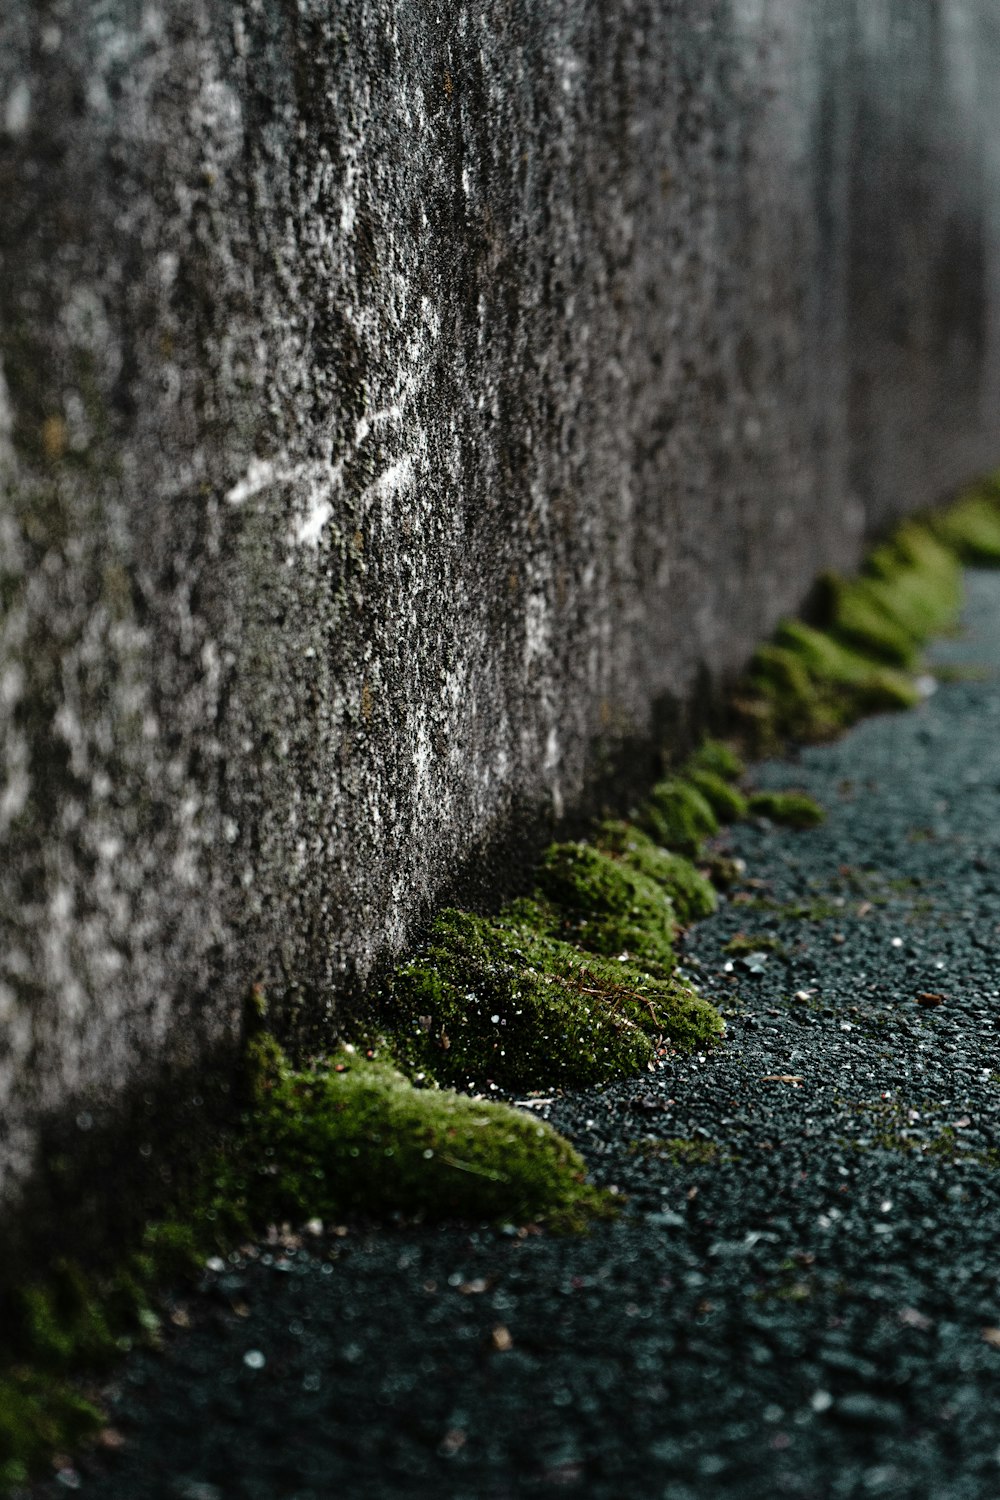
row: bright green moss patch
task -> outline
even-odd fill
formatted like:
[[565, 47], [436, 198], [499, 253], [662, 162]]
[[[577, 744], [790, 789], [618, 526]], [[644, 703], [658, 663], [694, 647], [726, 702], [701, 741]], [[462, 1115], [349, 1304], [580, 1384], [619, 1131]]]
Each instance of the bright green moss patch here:
[[717, 1012], [678, 977], [656, 977], [630, 964], [581, 952], [577, 947], [539, 931], [537, 905], [519, 902], [498, 920], [449, 910], [437, 917], [422, 955], [397, 969], [388, 987], [389, 1010], [407, 1061], [437, 1078], [480, 1087], [488, 1082], [519, 1089], [540, 1086], [581, 1086], [638, 1071], [654, 1058], [653, 1038], [662, 1036], [681, 1049], [705, 1045], [721, 1036], [722, 1024]]
[[748, 800], [750, 812], [755, 815], [765, 817], [780, 825], [800, 829], [815, 827], [826, 819], [826, 812], [813, 798], [802, 792], [784, 792], [762, 791], [751, 794]]
[[970, 492], [941, 515], [931, 518], [929, 523], [938, 539], [966, 563], [994, 566], [1000, 564], [1000, 508], [996, 500], [996, 487]]
[[738, 752], [730, 745], [719, 740], [705, 739], [701, 745], [689, 758], [686, 769], [688, 773], [692, 771], [707, 771], [729, 782], [740, 780], [745, 773], [746, 767]]
[[599, 848], [619, 859], [664, 889], [670, 897], [678, 921], [686, 924], [713, 914], [717, 905], [717, 897], [712, 885], [687, 858], [664, 848], [635, 826], [621, 821], [609, 820], [600, 825], [595, 839]]
[[270, 1082], [249, 1122], [248, 1155], [256, 1160], [250, 1197], [267, 1221], [327, 1219], [352, 1211], [381, 1215], [396, 1212], [428, 1219], [458, 1218], [499, 1222], [540, 1222], [556, 1228], [581, 1229], [591, 1218], [610, 1215], [613, 1200], [587, 1184], [585, 1163], [567, 1141], [543, 1121], [518, 1110], [445, 1090], [418, 1089], [386, 1062], [343, 1051], [320, 1070], [296, 1072], [286, 1067]]
[[611, 958], [624, 957], [655, 974], [668, 975], [673, 969], [673, 940], [676, 928], [675, 913], [668, 890], [643, 872], [587, 843], [558, 843], [548, 848], [538, 875], [538, 891], [561, 913], [564, 936], [581, 948]]
[[825, 581], [830, 603], [830, 629], [837, 638], [863, 654], [887, 664], [905, 669], [913, 667], [916, 661], [918, 642], [910, 630], [900, 621], [891, 601], [892, 586], [885, 581], [862, 577], [848, 582], [830, 574]]
[[778, 628], [775, 639], [777, 645], [795, 653], [815, 685], [827, 684], [844, 690], [844, 711], [853, 715], [881, 710], [913, 707], [919, 700], [919, 694], [906, 674], [884, 666], [832, 637], [797, 620], [785, 620]]
[[868, 557], [864, 574], [849, 583], [834, 579], [831, 583], [832, 607], [829, 624], [833, 633], [866, 653], [905, 667], [913, 665], [918, 648], [933, 634], [947, 628], [956, 618], [961, 602], [960, 566], [957, 557], [926, 527], [910, 521]]
[[703, 796], [719, 820], [724, 823], [736, 822], [745, 817], [747, 812], [746, 798], [736, 787], [715, 772], [705, 769], [693, 768], [689, 765], [684, 770], [684, 779]]
[[868, 712], [914, 707], [921, 695], [907, 674], [799, 621], [787, 620], [780, 625], [773, 642], [759, 649], [751, 665], [746, 688], [736, 704], [746, 722], [754, 727], [757, 744], [771, 745], [782, 740], [822, 740], [833, 736]]
[[704, 839], [718, 832], [719, 822], [711, 805], [697, 788], [681, 777], [672, 777], [659, 782], [653, 789], [647, 802], [640, 811], [638, 820], [642, 827], [659, 843], [665, 847], [688, 855], [698, 855]]
[[749, 738], [757, 749], [774, 749], [784, 740], [821, 740], [839, 733], [851, 720], [844, 693], [833, 685], [815, 679], [797, 651], [769, 643], [758, 649], [752, 661], [745, 684], [735, 698], [733, 707]]
[[908, 521], [870, 554], [860, 575], [849, 581], [833, 573], [822, 575], [813, 601], [817, 627], [798, 620], [784, 620], [772, 640], [759, 648], [732, 703], [736, 721], [753, 748], [773, 752], [785, 741], [813, 741], [832, 737], [866, 713], [912, 707], [919, 701], [919, 691], [910, 674], [927, 639], [953, 626], [961, 604], [960, 561], [1000, 562], [1000, 487], [992, 482], [961, 498], [951, 509], [922, 521]]

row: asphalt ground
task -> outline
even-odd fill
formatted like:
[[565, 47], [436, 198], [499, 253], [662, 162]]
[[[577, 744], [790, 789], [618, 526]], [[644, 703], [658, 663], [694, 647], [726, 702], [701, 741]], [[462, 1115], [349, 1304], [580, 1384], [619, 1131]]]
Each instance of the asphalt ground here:
[[[111, 1427], [97, 1456], [64, 1466], [45, 1496], [77, 1490], [94, 1500], [389, 1500], [398, 1497], [492, 1500], [563, 1492], [599, 1500], [751, 1500], [874, 1497], [973, 1500], [1000, 1498], [1000, 606], [1000, 576], [969, 574], [965, 633], [931, 653], [944, 669], [979, 667], [973, 679], [944, 681], [917, 711], [867, 720], [840, 742], [752, 768], [756, 786], [806, 788], [830, 810], [826, 825], [803, 834], [752, 822], [732, 829], [724, 841], [746, 864], [746, 880], [687, 938], [682, 961], [726, 1013], [730, 1035], [722, 1048], [618, 1085], [534, 1106], [582, 1147], [598, 1179], [628, 1196], [621, 1218], [580, 1240], [491, 1230], [338, 1227], [254, 1247], [206, 1274], [201, 1292], [173, 1305], [162, 1349], [131, 1354], [108, 1393]], [[772, 939], [764, 956], [726, 954], [729, 938]]]

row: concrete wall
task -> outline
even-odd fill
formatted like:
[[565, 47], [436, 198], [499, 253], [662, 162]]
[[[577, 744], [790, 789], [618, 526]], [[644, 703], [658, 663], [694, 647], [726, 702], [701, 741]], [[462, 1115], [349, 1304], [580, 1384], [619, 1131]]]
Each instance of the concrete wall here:
[[490, 5], [389, 0], [4, 0], [0, 16], [0, 1148], [5, 1190], [27, 1170], [39, 1120], [133, 1090], [235, 1036], [241, 996], [253, 978], [318, 1024], [406, 936], [456, 871], [490, 881], [477, 850], [502, 849], [515, 861], [547, 819], [579, 805], [593, 776], [628, 743], [649, 741], [670, 703], [730, 674], [824, 565], [851, 566], [865, 534], [997, 460], [1000, 170], [1000, 25], [993, 0], [507, 0]]

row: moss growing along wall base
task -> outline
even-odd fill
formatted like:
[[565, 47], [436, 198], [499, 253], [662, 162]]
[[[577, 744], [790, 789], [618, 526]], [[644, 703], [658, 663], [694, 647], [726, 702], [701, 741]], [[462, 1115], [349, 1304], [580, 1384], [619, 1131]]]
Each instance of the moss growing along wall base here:
[[786, 740], [815, 740], [833, 736], [865, 713], [911, 707], [921, 699], [916, 670], [922, 645], [956, 621], [961, 600], [960, 569], [962, 562], [994, 563], [1000, 518], [1000, 490], [990, 480], [940, 513], [908, 522], [869, 555], [861, 574], [852, 580], [825, 573], [814, 595], [814, 624], [792, 619], [781, 621], [772, 640], [758, 649], [733, 700], [734, 721], [749, 747], [770, 751]]
[[[620, 810], [643, 793], [662, 741], [697, 740], [703, 713], [822, 569], [852, 570], [870, 536], [995, 459], [1000, 393], [999, 285], [988, 269], [1000, 201], [1000, 115], [993, 105], [1000, 38], [986, 1], [563, 0], [429, 6], [414, 0], [5, 0], [0, 65], [0, 684], [0, 1219], [31, 1180], [53, 1117], [99, 1119], [191, 1072], [209, 1050], [235, 1057], [242, 995], [262, 979], [283, 1032], [303, 1047], [338, 1031], [370, 981], [410, 950], [442, 898], [478, 909], [513, 893], [564, 817]], [[874, 565], [865, 588], [836, 603], [844, 645], [876, 646], [871, 662], [838, 661], [856, 707], [904, 695], [912, 606], [895, 618]], [[760, 738], [844, 722], [844, 686], [825, 688], [794, 640], [760, 665]], [[702, 764], [682, 795], [667, 787], [642, 816], [649, 835], [694, 846], [711, 821], [741, 811]], [[551, 933], [613, 960], [615, 913]], [[974, 506], [961, 524], [988, 551], [990, 513]], [[916, 572], [933, 562], [924, 538], [913, 556]]]
[[[615, 1212], [615, 1201], [586, 1182], [586, 1163], [560, 1135], [529, 1114], [441, 1086], [450, 1082], [470, 1091], [581, 1086], [637, 1073], [676, 1051], [711, 1048], [724, 1037], [721, 1018], [676, 968], [673, 954], [681, 927], [713, 911], [718, 896], [704, 871], [727, 867], [704, 843], [724, 820], [759, 815], [805, 830], [823, 819], [823, 809], [800, 792], [741, 792], [744, 764], [734, 745], [707, 740], [635, 809], [635, 821], [605, 820], [590, 841], [553, 843], [538, 865], [536, 891], [491, 916], [448, 909], [437, 916], [420, 951], [401, 964], [372, 1002], [365, 1039], [293, 1068], [270, 1031], [259, 991], [248, 1008], [242, 1117], [223, 1133], [177, 1202], [150, 1204], [153, 1216], [135, 1242], [119, 1245], [104, 1266], [58, 1261], [43, 1275], [0, 1290], [0, 1486], [17, 1484], [56, 1447], [78, 1443], [101, 1417], [76, 1376], [113, 1361], [129, 1338], [157, 1335], [156, 1289], [196, 1272], [206, 1256], [270, 1222], [385, 1215], [539, 1223], [553, 1230], [579, 1230]], [[883, 671], [880, 642], [846, 645], [842, 611], [855, 595], [870, 603], [875, 579], [884, 618], [893, 620], [911, 667], [929, 633], [953, 622], [958, 602], [957, 560], [1000, 560], [1000, 498], [990, 489], [903, 531], [879, 548], [861, 579], [826, 586], [837, 607], [825, 632], [791, 620], [780, 625], [775, 645], [760, 651], [733, 711], [750, 747], [797, 726], [821, 737], [868, 706], [901, 707], [916, 698], [909, 678], [897, 671], [898, 693], [885, 698], [859, 694], [858, 684]], [[758, 951], [774, 940], [740, 934], [727, 945], [731, 954]], [[795, 663], [775, 681], [761, 666], [771, 648]]]

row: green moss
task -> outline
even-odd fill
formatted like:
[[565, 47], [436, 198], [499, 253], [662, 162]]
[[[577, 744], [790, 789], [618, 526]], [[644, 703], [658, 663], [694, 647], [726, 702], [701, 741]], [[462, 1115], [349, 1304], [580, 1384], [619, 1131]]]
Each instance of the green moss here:
[[834, 635], [866, 654], [905, 668], [915, 662], [918, 647], [936, 632], [945, 629], [954, 621], [961, 603], [961, 583], [958, 557], [927, 527], [912, 521], [901, 527], [890, 540], [870, 553], [862, 576], [848, 583], [832, 574], [825, 577], [827, 622]]
[[[716, 1165], [723, 1160], [718, 1142], [700, 1138], [670, 1138], [646, 1137], [632, 1144], [631, 1150], [680, 1168], [701, 1167]], [[735, 1158], [730, 1156], [724, 1159], [732, 1162]]]
[[71, 1449], [91, 1436], [103, 1423], [99, 1409], [66, 1380], [36, 1369], [16, 1367], [0, 1376], [0, 1494], [26, 1484], [33, 1475], [43, 1468], [53, 1452]]
[[51, 1269], [44, 1284], [27, 1284], [15, 1296], [11, 1331], [15, 1351], [50, 1370], [64, 1369], [82, 1361], [90, 1365], [101, 1364], [117, 1352], [117, 1343], [103, 1308], [77, 1266], [62, 1260]]
[[549, 846], [537, 878], [540, 893], [561, 914], [558, 935], [589, 951], [614, 959], [626, 954], [631, 961], [655, 974], [670, 974], [674, 965], [672, 944], [676, 928], [674, 908], [668, 891], [641, 871], [587, 843], [562, 843]]
[[681, 777], [671, 777], [660, 782], [654, 787], [649, 799], [640, 811], [638, 820], [642, 827], [661, 845], [687, 855], [698, 855], [704, 838], [718, 832], [718, 820], [710, 804], [696, 787]]
[[814, 827], [826, 820], [826, 812], [816, 801], [805, 793], [761, 791], [751, 795], [748, 800], [750, 812], [755, 815], [766, 817], [775, 823], [794, 828], [803, 829]]
[[238, 1128], [205, 1155], [201, 1179], [180, 1213], [149, 1223], [138, 1245], [118, 1249], [119, 1261], [111, 1270], [85, 1273], [70, 1261], [61, 1262], [8, 1298], [0, 1338], [0, 1490], [23, 1483], [57, 1450], [70, 1451], [102, 1424], [102, 1414], [79, 1386], [77, 1371], [103, 1369], [136, 1339], [155, 1340], [160, 1324], [149, 1298], [167, 1285], [178, 1286], [200, 1273], [207, 1257], [273, 1222], [338, 1217], [353, 1210], [376, 1216], [400, 1212], [428, 1219], [452, 1218], [540, 1223], [557, 1230], [577, 1230], [614, 1212], [614, 1200], [586, 1183], [584, 1163], [574, 1149], [547, 1124], [514, 1109], [441, 1090], [416, 1088], [386, 1062], [346, 1050], [310, 1070], [294, 1071], [274, 1046], [264, 1066], [260, 1047], [249, 1070], [246, 1110]]
[[892, 588], [883, 581], [865, 578], [846, 581], [834, 575], [827, 575], [824, 581], [830, 602], [830, 628], [836, 637], [863, 653], [897, 667], [910, 668], [915, 664], [918, 643], [911, 631], [900, 622], [891, 601]]
[[737, 822], [746, 816], [747, 808], [746, 800], [742, 793], [721, 776], [710, 770], [693, 767], [689, 764], [682, 771], [683, 778], [705, 798], [721, 823]]
[[997, 1170], [1000, 1166], [1000, 1153], [993, 1147], [982, 1148], [964, 1141], [960, 1130], [940, 1121], [941, 1103], [922, 1099], [914, 1108], [898, 1100], [847, 1103], [841, 1099], [839, 1103], [844, 1114], [861, 1125], [861, 1133], [838, 1138], [838, 1144], [859, 1151], [879, 1150], [906, 1155], [923, 1155], [953, 1163], [963, 1163]]
[[739, 911], [758, 911], [770, 913], [780, 921], [797, 921], [818, 923], [835, 918], [843, 918], [846, 913], [843, 903], [839, 906], [832, 901], [817, 897], [811, 900], [782, 903], [767, 897], [752, 897], [748, 899], [739, 898]]
[[435, 1077], [478, 1086], [491, 1081], [514, 1088], [541, 1086], [581, 1086], [641, 1070], [653, 1057], [652, 1036], [662, 1035], [682, 1049], [705, 1045], [721, 1035], [722, 1023], [716, 1012], [680, 979], [653, 976], [630, 965], [589, 954], [538, 929], [541, 916], [535, 902], [517, 903], [499, 920], [446, 910], [434, 923], [423, 955], [396, 970], [388, 987], [389, 1012], [400, 1031], [406, 1059]]
[[864, 713], [913, 707], [921, 698], [911, 679], [904, 673], [891, 669], [829, 635], [796, 620], [786, 620], [779, 626], [775, 636], [776, 645], [796, 653], [815, 685], [825, 684], [844, 689], [843, 713], [858, 716]]
[[744, 956], [752, 953], [769, 952], [779, 956], [785, 956], [786, 951], [785, 946], [780, 940], [772, 935], [763, 934], [751, 935], [737, 932], [724, 946], [723, 951], [732, 956]]
[[891, 590], [890, 607], [904, 626], [921, 642], [952, 625], [961, 607], [962, 592], [960, 563], [953, 550], [944, 545], [929, 527], [912, 519], [898, 529], [888, 544], [875, 550], [868, 559], [867, 569]]
[[735, 749], [727, 743], [718, 740], [706, 739], [696, 751], [692, 754], [687, 763], [687, 771], [707, 771], [727, 781], [738, 781], [745, 773], [745, 764]]
[[[104, 1421], [101, 1413], [80, 1387], [79, 1372], [104, 1370], [137, 1340], [154, 1341], [161, 1324], [149, 1301], [156, 1290], [179, 1281], [176, 1257], [166, 1251], [171, 1229], [165, 1224], [148, 1230], [144, 1249], [120, 1250], [121, 1260], [110, 1272], [85, 1272], [78, 1264], [61, 1259], [42, 1276], [7, 1292], [0, 1342], [0, 1490], [24, 1481], [57, 1449], [65, 1452], [86, 1439]], [[215, 1161], [206, 1175], [204, 1203], [192, 1204], [192, 1213], [204, 1211], [209, 1201]], [[203, 1247], [196, 1263], [200, 1267], [208, 1250]]]
[[678, 921], [687, 924], [712, 914], [717, 906], [717, 896], [711, 884], [686, 857], [665, 849], [634, 825], [610, 819], [600, 825], [596, 835], [597, 846], [605, 852], [619, 859], [664, 889], [671, 899]]
[[764, 742], [771, 743], [786, 738], [808, 740], [827, 738], [839, 732], [851, 720], [842, 694], [813, 678], [800, 653], [785, 646], [769, 644], [757, 649], [748, 675], [749, 703], [742, 698], [737, 705], [747, 707], [751, 716], [757, 718]]
[[343, 1051], [322, 1069], [298, 1072], [285, 1067], [273, 1080], [250, 1119], [247, 1138], [248, 1153], [257, 1159], [251, 1199], [267, 1221], [329, 1219], [353, 1210], [371, 1214], [402, 1213], [428, 1219], [460, 1218], [498, 1222], [544, 1222], [551, 1227], [580, 1229], [592, 1218], [610, 1214], [613, 1200], [587, 1184], [585, 1164], [574, 1148], [545, 1122], [508, 1106], [480, 1101], [446, 1090], [418, 1089], [386, 1062]]
[[798, 620], [783, 620], [771, 641], [758, 649], [735, 703], [736, 713], [757, 749], [773, 750], [786, 740], [810, 741], [831, 738], [867, 712], [912, 708], [919, 700], [919, 690], [903, 668], [913, 667], [922, 641], [954, 620], [959, 601], [959, 577], [956, 560], [926, 528], [911, 524], [871, 555], [865, 575], [849, 582], [829, 573], [821, 580], [816, 607], [826, 626], [822, 630]]
[[997, 502], [996, 490], [994, 486], [967, 493], [942, 514], [930, 518], [929, 523], [938, 539], [964, 562], [985, 565], [1000, 565], [1000, 506]]

